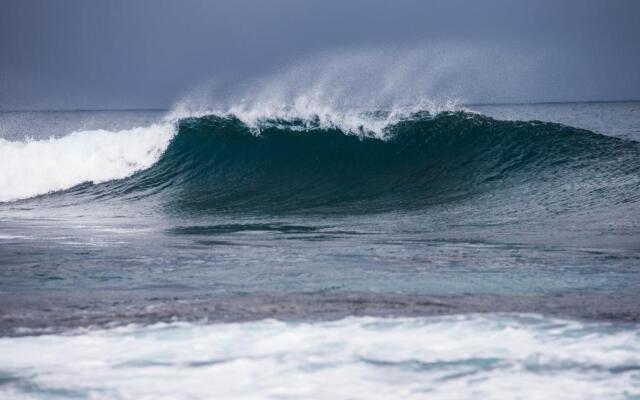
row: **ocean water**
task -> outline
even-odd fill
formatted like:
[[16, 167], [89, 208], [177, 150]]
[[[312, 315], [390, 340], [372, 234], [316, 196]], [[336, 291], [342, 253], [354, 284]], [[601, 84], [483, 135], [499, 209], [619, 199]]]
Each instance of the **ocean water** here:
[[186, 114], [156, 111], [0, 112], [0, 392], [3, 398], [416, 398], [638, 398], [640, 391], [640, 102], [465, 106], [436, 110], [295, 113], [264, 110]]

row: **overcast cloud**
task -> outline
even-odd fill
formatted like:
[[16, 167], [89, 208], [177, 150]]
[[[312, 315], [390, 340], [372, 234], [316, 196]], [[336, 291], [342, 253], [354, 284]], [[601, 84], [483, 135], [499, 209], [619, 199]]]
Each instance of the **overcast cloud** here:
[[[341, 70], [341, 74], [357, 76], [368, 62], [381, 65], [370, 78], [385, 80], [387, 86], [398, 81], [397, 97], [402, 87], [411, 88], [411, 96], [457, 97], [466, 102], [518, 102], [640, 99], [640, 2], [632, 0], [515, 1], [321, 0], [230, 0], [226, 1], [174, 0], [121, 0], [99, 1], [75, 0], [0, 0], [0, 109], [167, 108], [192, 91], [215, 81], [228, 88], [219, 95], [232, 91], [229, 87], [246, 85], [286, 74], [291, 66], [307, 65], [301, 79], [315, 80], [341, 56], [357, 55], [353, 68]], [[401, 79], [391, 80], [396, 64], [411, 64]]]

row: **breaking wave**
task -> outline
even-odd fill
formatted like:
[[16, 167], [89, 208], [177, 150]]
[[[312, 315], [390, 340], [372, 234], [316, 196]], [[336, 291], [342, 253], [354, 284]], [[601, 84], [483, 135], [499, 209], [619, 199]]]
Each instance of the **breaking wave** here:
[[182, 118], [165, 124], [119, 132], [94, 131], [77, 133], [46, 141], [16, 142], [0, 141], [0, 158], [6, 166], [0, 173], [1, 201], [9, 201], [71, 188], [83, 182], [99, 183], [77, 187], [65, 194], [130, 199], [156, 195], [180, 208], [198, 210], [337, 210], [363, 211], [411, 207], [415, 208], [467, 198], [482, 193], [515, 188], [516, 197], [529, 195], [543, 203], [566, 206], [580, 202], [588, 205], [603, 199], [608, 203], [636, 202], [640, 195], [640, 145], [636, 142], [622, 140], [558, 124], [539, 122], [500, 121], [478, 114], [460, 111], [447, 111], [437, 113], [421, 112], [406, 114], [374, 112], [357, 117], [370, 122], [362, 124], [319, 116], [257, 118], [250, 121], [231, 114]]

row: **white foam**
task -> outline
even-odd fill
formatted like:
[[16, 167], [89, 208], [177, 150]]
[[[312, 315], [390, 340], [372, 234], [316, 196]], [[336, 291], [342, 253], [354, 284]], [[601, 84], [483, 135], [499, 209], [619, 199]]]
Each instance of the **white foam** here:
[[14, 201], [66, 189], [85, 182], [99, 183], [127, 177], [138, 171], [148, 168], [156, 162], [167, 147], [175, 132], [173, 125], [166, 123], [114, 132], [102, 130], [75, 132], [59, 138], [51, 138], [44, 140], [11, 141], [0, 139], [0, 202]]
[[270, 321], [230, 324], [195, 325], [183, 323], [162, 324], [146, 327], [133, 326], [99, 331], [83, 330], [73, 334], [0, 339], [0, 375], [16, 378], [0, 387], [1, 398], [53, 398], [57, 394], [70, 393], [93, 399], [263, 399], [302, 398], [325, 399], [475, 399], [479, 398], [566, 399], [625, 399], [640, 395], [640, 339], [637, 324], [613, 328], [606, 324], [586, 323], [523, 315], [463, 315], [450, 317], [405, 319], [349, 318], [334, 322], [308, 323], [289, 323]]

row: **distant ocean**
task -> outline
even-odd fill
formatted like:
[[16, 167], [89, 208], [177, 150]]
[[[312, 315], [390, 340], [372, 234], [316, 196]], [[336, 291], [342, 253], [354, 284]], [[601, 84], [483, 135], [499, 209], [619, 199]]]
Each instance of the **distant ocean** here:
[[437, 399], [488, 398], [640, 399], [640, 102], [458, 106], [435, 110], [399, 109], [358, 112], [267, 110], [181, 114], [157, 111], [0, 112], [0, 399], [222, 399], [226, 398], [319, 399]]

